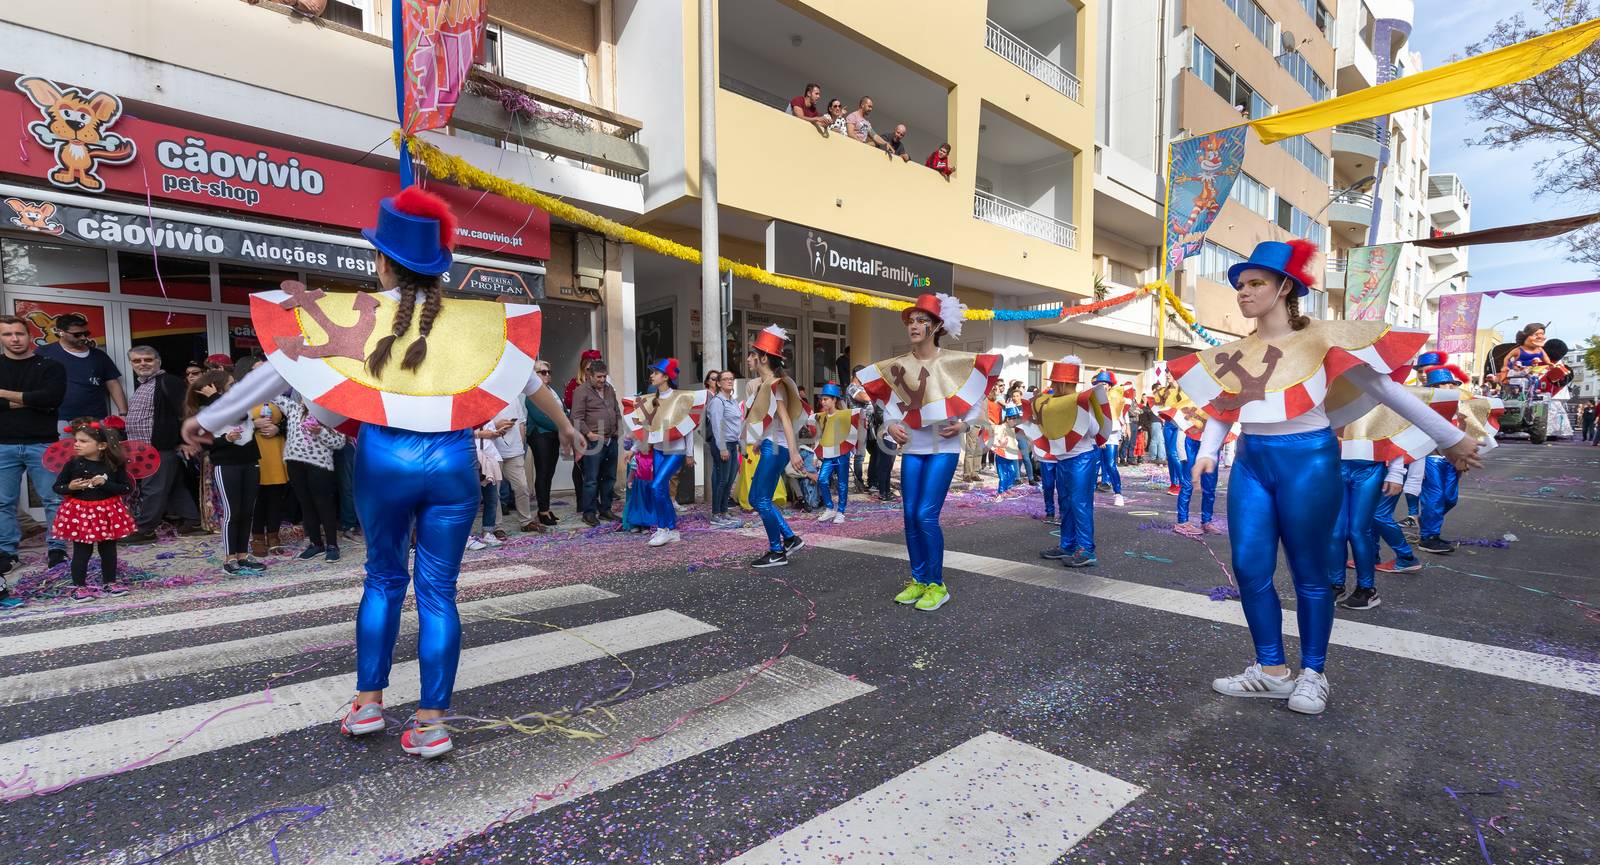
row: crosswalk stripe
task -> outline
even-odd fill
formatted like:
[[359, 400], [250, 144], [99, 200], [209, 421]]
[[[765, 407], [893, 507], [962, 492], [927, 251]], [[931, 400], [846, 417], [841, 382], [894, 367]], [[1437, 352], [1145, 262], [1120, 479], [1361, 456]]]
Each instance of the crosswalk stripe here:
[[[1335, 645], [1587, 694], [1600, 695], [1600, 664], [1336, 618], [1330, 642]], [[1206, 595], [1090, 575], [1079, 571], [947, 550], [943, 556], [946, 568], [1211, 621], [1246, 627], [1240, 605], [1211, 601]], [[904, 545], [812, 533], [808, 546], [903, 560], [908, 559]], [[1284, 634], [1299, 636], [1294, 616], [1284, 616]]]
[[[28, 766], [37, 787], [44, 787], [109, 770], [156, 752], [218, 714], [262, 697], [254, 691], [231, 697], [0, 744], [0, 778], [15, 778]], [[458, 692], [608, 657], [600, 647], [617, 654], [715, 632], [716, 628], [668, 609], [469, 649], [462, 653], [455, 687]], [[217, 717], [180, 746], [151, 760], [151, 766], [331, 722], [354, 692], [353, 675], [342, 673], [273, 689], [273, 702], [240, 708]], [[394, 664], [385, 704], [398, 706], [416, 701], [420, 695], [417, 660]]]
[[1144, 792], [1143, 788], [991, 731], [978, 736], [728, 861], [726, 865], [831, 865], [845, 861], [858, 865], [941, 862], [1005, 865], [1050, 865], [1098, 826]]
[[[7, 677], [0, 698], [0, 707], [174, 677], [288, 656], [341, 640], [353, 640], [354, 626], [350, 621], [340, 623], [108, 660], [79, 666], [51, 669]], [[481, 600], [458, 605], [463, 620], [477, 616], [514, 615], [618, 597], [612, 593], [584, 583]], [[402, 619], [400, 634], [407, 635], [417, 632], [417, 617], [410, 611]]]
[[[459, 747], [455, 754], [422, 767], [410, 764], [298, 797], [297, 802], [328, 806], [327, 813], [278, 837], [283, 862], [403, 861], [426, 855], [480, 831], [492, 819], [526, 803], [640, 737], [656, 733], [677, 717], [730, 691], [757, 668], [747, 668], [638, 697], [613, 708], [618, 720], [606, 739], [587, 743], [551, 737], [507, 736], [479, 747]], [[763, 672], [739, 696], [697, 714], [660, 741], [647, 744], [626, 757], [589, 768], [570, 789], [536, 807], [541, 812], [871, 692], [874, 687], [790, 655]], [[162, 863], [237, 865], [273, 862], [267, 843], [281, 823], [263, 821]], [[138, 861], [219, 831], [234, 821], [224, 820], [132, 849], [120, 851], [107, 863]]]
[[[359, 583], [340, 589], [195, 611], [117, 620], [113, 622], [51, 630], [45, 630], [0, 638], [0, 657], [51, 649], [56, 649], [246, 621], [355, 604], [360, 600], [363, 589]], [[484, 571], [463, 573], [458, 580], [458, 589], [509, 581], [529, 576], [528, 569], [517, 567], [504, 567]]]

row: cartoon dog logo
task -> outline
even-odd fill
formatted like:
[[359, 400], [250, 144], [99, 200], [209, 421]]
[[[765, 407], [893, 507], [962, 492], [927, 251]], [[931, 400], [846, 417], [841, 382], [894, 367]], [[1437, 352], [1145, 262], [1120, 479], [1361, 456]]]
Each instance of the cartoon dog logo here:
[[122, 164], [132, 161], [137, 154], [134, 142], [108, 130], [122, 116], [123, 106], [116, 96], [98, 91], [86, 95], [77, 88], [61, 88], [46, 79], [30, 76], [17, 79], [16, 85], [40, 110], [46, 120], [31, 122], [27, 128], [39, 145], [54, 151], [57, 166], [46, 175], [49, 182], [58, 188], [100, 192], [106, 184], [98, 175], [99, 164]]
[[64, 229], [63, 224], [55, 219], [56, 205], [48, 202], [29, 202], [15, 197], [5, 199], [5, 204], [16, 214], [8, 221], [24, 230], [56, 236], [62, 235]]

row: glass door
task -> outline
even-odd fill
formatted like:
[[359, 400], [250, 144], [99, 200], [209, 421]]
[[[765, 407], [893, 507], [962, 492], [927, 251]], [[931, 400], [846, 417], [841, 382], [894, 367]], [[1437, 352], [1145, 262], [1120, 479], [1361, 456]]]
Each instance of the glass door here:
[[123, 306], [128, 348], [136, 345], [153, 347], [161, 356], [163, 369], [169, 374], [183, 376], [186, 365], [192, 361], [202, 361], [209, 353], [209, 316], [207, 312], [173, 309], [149, 308], [128, 304]]
[[111, 347], [113, 340], [108, 334], [108, 326], [111, 322], [110, 304], [104, 301], [67, 298], [60, 292], [35, 292], [24, 290], [8, 289], [6, 293], [6, 310], [25, 321], [35, 346], [42, 347], [57, 341], [54, 325], [54, 317], [68, 313], [81, 314], [87, 321], [93, 344], [117, 357]]
[[811, 325], [811, 367], [810, 374], [813, 390], [830, 381], [836, 382], [843, 386], [849, 383], [849, 361], [846, 351], [845, 324], [823, 321], [813, 321]]

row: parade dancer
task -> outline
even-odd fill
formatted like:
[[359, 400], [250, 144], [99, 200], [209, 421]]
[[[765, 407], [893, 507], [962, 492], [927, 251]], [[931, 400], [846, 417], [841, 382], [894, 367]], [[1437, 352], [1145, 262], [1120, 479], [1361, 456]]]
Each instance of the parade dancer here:
[[[1214, 511], [1219, 470], [1214, 468], [1202, 475], [1198, 482], [1201, 489], [1200, 524], [1190, 522], [1190, 508], [1193, 490], [1196, 482], [1189, 472], [1180, 472], [1180, 487], [1177, 498], [1174, 531], [1185, 536], [1197, 537], [1203, 534], [1222, 534], [1214, 521]], [[1199, 454], [1204, 430], [1208, 423], [1207, 416], [1185, 399], [1174, 415], [1174, 420], [1182, 425], [1181, 443], [1189, 465], [1194, 465]], [[1229, 431], [1224, 442], [1234, 439], [1229, 423]]]
[[1033, 405], [1033, 421], [1025, 429], [1035, 448], [1049, 453], [1056, 461], [1056, 484], [1061, 517], [1058, 545], [1040, 552], [1042, 558], [1061, 561], [1066, 567], [1088, 567], [1096, 564], [1093, 518], [1093, 499], [1106, 428], [1109, 424], [1107, 397], [1103, 388], [1094, 387], [1080, 393], [1075, 390], [1082, 377], [1082, 363], [1076, 356], [1068, 356], [1050, 367], [1051, 393], [1036, 399]]
[[[1420, 500], [1419, 530], [1420, 536], [1416, 547], [1428, 553], [1441, 555], [1452, 553], [1456, 545], [1441, 538], [1445, 517], [1459, 501], [1459, 471], [1445, 455], [1434, 453], [1426, 457]], [[1465, 382], [1466, 376], [1456, 367], [1447, 364], [1427, 369], [1423, 383], [1430, 388], [1455, 389]]]
[[1180, 442], [1180, 429], [1175, 414], [1176, 406], [1181, 396], [1174, 381], [1168, 379], [1153, 389], [1157, 414], [1161, 421], [1161, 434], [1169, 480], [1168, 494], [1176, 496], [1180, 493], [1186, 466], [1183, 447]]
[[1099, 482], [1097, 486], [1100, 490], [1113, 492], [1115, 507], [1125, 507], [1125, 500], [1122, 494], [1122, 482], [1118, 465], [1118, 452], [1122, 443], [1122, 423], [1127, 407], [1126, 402], [1113, 374], [1106, 370], [1100, 370], [1092, 380], [1094, 386], [1104, 389], [1108, 396], [1110, 411], [1104, 441], [1099, 450], [1100, 456]]
[[772, 501], [786, 466], [798, 474], [805, 470], [798, 452], [796, 431], [802, 427], [805, 409], [794, 381], [786, 375], [784, 352], [789, 339], [787, 332], [775, 324], [758, 333], [747, 354], [747, 363], [756, 376], [746, 403], [744, 429], [746, 443], [757, 448], [757, 459], [749, 490], [749, 501], [762, 520], [768, 540], [768, 551], [751, 564], [755, 568], [788, 566], [788, 555], [804, 547], [804, 541], [793, 531]]
[[[1256, 321], [1256, 332], [1244, 339], [1173, 361], [1169, 368], [1186, 395], [1220, 423], [1208, 423], [1192, 473], [1196, 480], [1215, 468], [1217, 454], [1232, 422], [1242, 425], [1228, 501], [1232, 562], [1257, 658], [1242, 674], [1215, 679], [1211, 687], [1225, 696], [1286, 698], [1290, 709], [1312, 715], [1325, 710], [1330, 689], [1324, 668], [1334, 609], [1327, 573], [1328, 540], [1343, 496], [1339, 446], [1329, 424], [1344, 425], [1382, 402], [1422, 429], [1462, 470], [1480, 466], [1476, 444], [1404, 389], [1393, 377], [1426, 340], [1425, 333], [1393, 330], [1381, 322], [1321, 321], [1300, 315], [1299, 302], [1313, 281], [1308, 271], [1317, 247], [1305, 241], [1284, 242], [1259, 243], [1248, 259], [1228, 271], [1242, 315]], [[1284, 658], [1281, 604], [1272, 581], [1280, 542], [1289, 563], [1295, 589], [1302, 672], [1294, 678]], [[1323, 406], [1330, 385], [1342, 379], [1362, 391], [1335, 416]]]
[[[818, 391], [819, 409], [814, 419], [818, 432], [817, 455], [821, 463], [817, 479], [824, 510], [818, 518], [819, 523], [843, 524], [846, 520], [849, 480], [849, 464], [860, 427], [860, 413], [849, 406], [844, 394], [837, 382], [827, 382]], [[837, 508], [832, 499], [836, 488]]]
[[570, 458], [583, 446], [554, 395], [533, 372], [540, 337], [540, 313], [536, 306], [443, 298], [441, 277], [451, 268], [455, 218], [445, 201], [414, 186], [380, 202], [376, 228], [362, 231], [375, 248], [379, 292], [325, 293], [288, 280], [281, 290], [251, 295], [251, 319], [268, 359], [183, 426], [186, 441], [198, 444], [243, 419], [248, 409], [293, 387], [324, 426], [361, 433], [354, 463], [358, 512], [367, 543], [366, 581], [356, 620], [357, 693], [339, 726], [348, 736], [369, 734], [386, 728], [382, 706], [408, 582], [408, 553], [414, 535], [421, 696], [414, 722], [399, 737], [406, 753], [433, 758], [453, 748], [448, 730], [431, 722], [448, 714], [459, 657], [460, 625], [455, 599], [459, 567], [480, 501], [473, 432], [524, 394], [555, 423]]
[[1007, 405], [1002, 409], [1002, 422], [994, 427], [991, 438], [991, 448], [995, 461], [998, 482], [996, 496], [1003, 496], [1013, 488], [1018, 480], [1020, 467], [1023, 457], [1016, 435], [1016, 425], [1022, 420], [1022, 410], [1019, 406]]
[[700, 422], [708, 396], [706, 390], [682, 391], [676, 389], [679, 365], [675, 358], [664, 358], [649, 366], [650, 392], [633, 401], [624, 401], [623, 412], [635, 441], [635, 452], [642, 458], [648, 455], [651, 461], [651, 476], [645, 487], [645, 524], [656, 528], [647, 545], [657, 547], [680, 540], [681, 536], [677, 529], [677, 512], [670, 492], [672, 478], [685, 466], [693, 471], [695, 454], [699, 446]]
[[954, 297], [943, 294], [923, 294], [901, 314], [911, 348], [908, 353], [864, 367], [857, 375], [857, 381], [873, 399], [885, 405], [886, 435], [901, 447], [903, 515], [912, 578], [894, 600], [931, 613], [951, 599], [942, 574], [944, 546], [939, 516], [961, 454], [963, 435], [984, 410], [984, 396], [997, 378], [1001, 359], [998, 354], [970, 354], [939, 347], [941, 336], [960, 337], [966, 308]]

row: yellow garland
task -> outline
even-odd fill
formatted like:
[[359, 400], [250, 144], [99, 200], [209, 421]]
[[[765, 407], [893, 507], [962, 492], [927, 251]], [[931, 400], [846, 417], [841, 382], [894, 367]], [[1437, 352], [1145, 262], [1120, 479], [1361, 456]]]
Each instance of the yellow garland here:
[[[702, 258], [698, 249], [624, 225], [518, 183], [501, 178], [479, 169], [460, 157], [442, 152], [432, 145], [415, 138], [405, 139], [414, 160], [424, 165], [432, 176], [455, 181], [461, 185], [486, 191], [529, 205], [618, 241], [633, 244], [659, 254], [698, 264]], [[912, 306], [910, 301], [894, 300], [819, 284], [770, 272], [758, 267], [719, 256], [719, 269], [758, 283], [825, 299], [896, 312]], [[994, 311], [968, 309], [965, 316], [969, 320], [993, 320]], [[391, 137], [398, 147], [404, 135], [397, 130]]]

